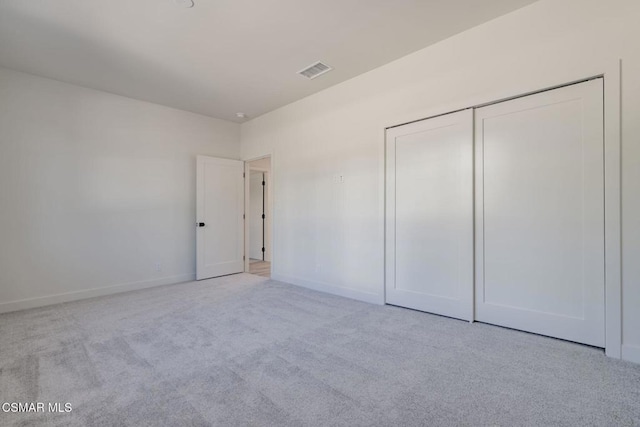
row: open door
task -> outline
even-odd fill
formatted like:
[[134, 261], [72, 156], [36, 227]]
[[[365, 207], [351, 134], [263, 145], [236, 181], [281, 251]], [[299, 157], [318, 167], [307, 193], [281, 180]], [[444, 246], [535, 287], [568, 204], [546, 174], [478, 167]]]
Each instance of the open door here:
[[242, 272], [244, 271], [244, 222], [243, 218], [244, 210], [244, 163], [240, 161], [203, 156], [197, 156], [197, 213], [197, 261], [196, 276], [198, 280]]

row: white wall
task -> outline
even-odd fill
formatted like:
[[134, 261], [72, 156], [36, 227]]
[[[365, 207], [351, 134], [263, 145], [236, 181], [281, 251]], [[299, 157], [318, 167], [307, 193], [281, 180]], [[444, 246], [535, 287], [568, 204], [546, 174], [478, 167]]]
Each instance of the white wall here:
[[[437, 110], [444, 112], [448, 106], [459, 107], [564, 83], [599, 64], [623, 60], [623, 130], [622, 182], [623, 186], [623, 357], [640, 362], [640, 171], [640, 32], [636, 17], [640, 16], [640, 3], [636, 0], [543, 0], [532, 5], [427, 48], [339, 85], [250, 121], [242, 125], [242, 157], [247, 160], [273, 151], [274, 209], [274, 277], [302, 285], [371, 301], [383, 301], [383, 170], [383, 128], [395, 120], [417, 119]], [[345, 174], [345, 184], [333, 184], [334, 174]]]
[[249, 163], [250, 168], [253, 169], [264, 171], [270, 171], [270, 159], [269, 157], [265, 157], [263, 158], [251, 161]]
[[237, 124], [3, 69], [0, 69], [0, 312], [15, 309], [123, 290], [193, 279], [195, 270], [195, 155], [200, 154], [239, 159], [239, 128]]

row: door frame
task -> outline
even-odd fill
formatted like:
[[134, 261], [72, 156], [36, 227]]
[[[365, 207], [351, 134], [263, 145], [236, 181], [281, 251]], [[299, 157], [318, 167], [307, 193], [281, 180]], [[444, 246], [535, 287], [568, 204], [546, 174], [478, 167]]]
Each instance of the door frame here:
[[553, 67], [519, 82], [515, 85], [494, 94], [489, 94], [438, 108], [434, 108], [403, 115], [380, 122], [378, 149], [380, 164], [383, 165], [379, 173], [379, 192], [385, 197], [380, 197], [378, 208], [382, 218], [378, 230], [384, 241], [381, 257], [384, 261], [383, 281], [380, 293], [382, 302], [386, 304], [386, 252], [387, 248], [386, 233], [387, 214], [386, 209], [386, 131], [390, 128], [455, 112], [470, 108], [476, 108], [557, 88], [601, 77], [604, 79], [604, 164], [605, 254], [605, 352], [608, 357], [632, 359], [633, 349], [622, 346], [622, 277], [621, 254], [622, 250], [621, 221], [621, 59], [602, 62], [598, 61], [569, 64], [561, 70]]
[[[245, 179], [244, 184], [245, 191], [244, 210], [245, 214], [244, 229], [244, 272], [250, 272], [250, 229], [249, 222], [250, 192], [250, 174], [251, 170], [257, 170], [265, 172], [267, 185], [266, 198], [267, 196], [267, 223], [265, 228], [268, 229], [269, 237], [267, 251], [269, 251], [271, 267], [271, 272], [273, 275], [274, 267], [274, 255], [273, 251], [274, 245], [274, 193], [273, 189], [274, 161], [273, 153], [269, 153], [264, 155], [244, 160], [244, 167]], [[270, 171], [264, 170], [260, 168], [251, 168], [248, 163], [265, 158], [270, 158]]]

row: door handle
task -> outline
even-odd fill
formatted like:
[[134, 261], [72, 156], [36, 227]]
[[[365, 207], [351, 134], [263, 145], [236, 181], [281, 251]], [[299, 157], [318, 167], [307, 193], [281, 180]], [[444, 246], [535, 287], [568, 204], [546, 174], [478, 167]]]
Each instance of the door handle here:
[[198, 222], [198, 227], [204, 227], [205, 225], [205, 223], [204, 222], [200, 222], [199, 224]]

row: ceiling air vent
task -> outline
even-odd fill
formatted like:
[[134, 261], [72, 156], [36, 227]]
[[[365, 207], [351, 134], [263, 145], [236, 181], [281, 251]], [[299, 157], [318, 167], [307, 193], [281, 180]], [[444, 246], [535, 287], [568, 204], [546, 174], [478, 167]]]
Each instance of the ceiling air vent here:
[[332, 70], [333, 68], [321, 62], [317, 62], [313, 64], [298, 72], [301, 75], [309, 79], [313, 79], [319, 76]]

